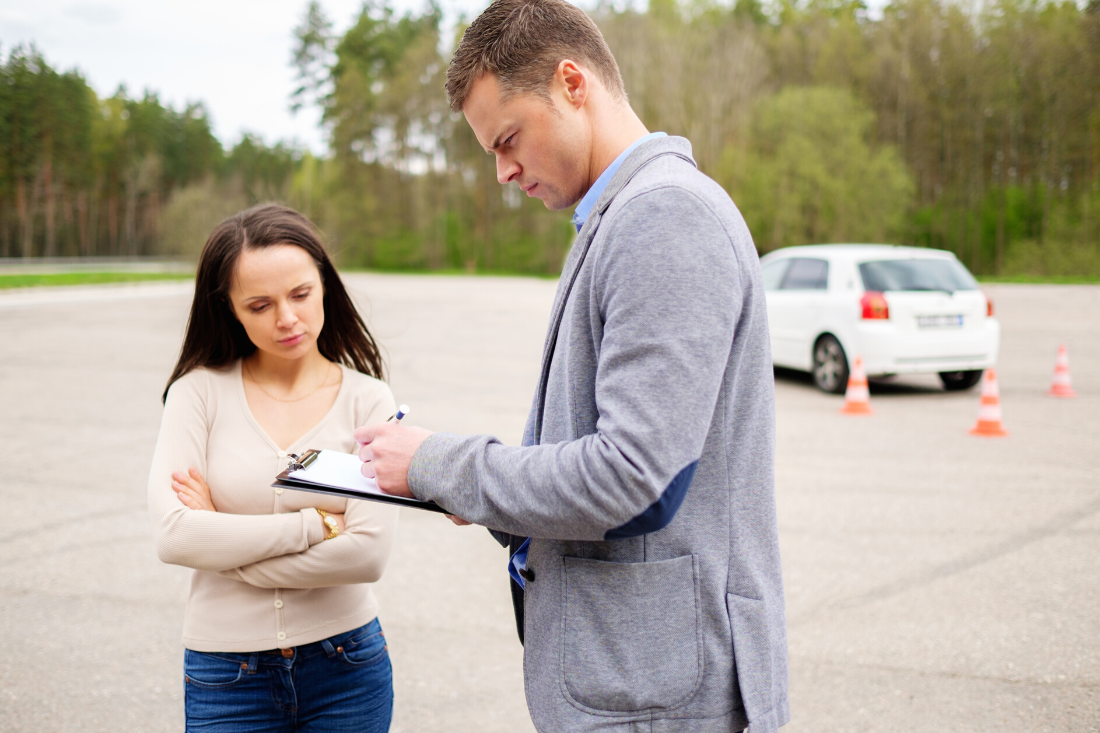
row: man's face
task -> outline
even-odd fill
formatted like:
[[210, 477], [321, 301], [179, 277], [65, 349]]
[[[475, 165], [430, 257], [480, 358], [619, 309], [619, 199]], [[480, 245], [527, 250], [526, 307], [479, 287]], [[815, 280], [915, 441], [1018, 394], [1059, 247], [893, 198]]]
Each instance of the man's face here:
[[557, 75], [550, 85], [551, 100], [529, 94], [521, 94], [505, 99], [496, 74], [485, 74], [474, 83], [463, 107], [463, 112], [481, 146], [496, 157], [498, 181], [503, 185], [515, 181], [527, 195], [542, 200], [547, 208], [555, 211], [577, 204], [589, 186], [587, 165], [589, 140], [578, 105], [569, 103], [564, 85]]

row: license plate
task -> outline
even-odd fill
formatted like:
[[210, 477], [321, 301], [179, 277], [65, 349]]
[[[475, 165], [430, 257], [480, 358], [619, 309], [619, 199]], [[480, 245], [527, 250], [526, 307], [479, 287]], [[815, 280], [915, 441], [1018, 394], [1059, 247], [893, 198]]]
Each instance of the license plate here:
[[963, 324], [963, 316], [961, 315], [941, 315], [917, 316], [918, 328], [961, 328]]

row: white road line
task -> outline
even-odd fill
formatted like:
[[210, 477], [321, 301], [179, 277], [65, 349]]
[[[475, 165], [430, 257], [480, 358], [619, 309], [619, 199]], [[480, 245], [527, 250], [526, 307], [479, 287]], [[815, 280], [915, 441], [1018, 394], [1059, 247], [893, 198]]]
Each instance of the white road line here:
[[126, 283], [83, 286], [50, 286], [0, 291], [0, 309], [94, 302], [106, 302], [182, 296], [190, 296], [193, 291], [193, 281], [184, 282]]

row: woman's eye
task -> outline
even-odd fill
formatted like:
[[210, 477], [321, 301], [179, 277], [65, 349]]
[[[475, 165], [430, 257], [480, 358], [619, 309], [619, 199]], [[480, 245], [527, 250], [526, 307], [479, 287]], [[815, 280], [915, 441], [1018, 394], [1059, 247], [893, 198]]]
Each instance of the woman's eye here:
[[306, 292], [297, 294], [293, 296], [294, 298], [299, 300], [307, 298], [310, 294], [310, 293], [311, 292], [307, 291]]
[[250, 309], [252, 313], [256, 314], [260, 313], [266, 309], [267, 304], [259, 306], [251, 307]]

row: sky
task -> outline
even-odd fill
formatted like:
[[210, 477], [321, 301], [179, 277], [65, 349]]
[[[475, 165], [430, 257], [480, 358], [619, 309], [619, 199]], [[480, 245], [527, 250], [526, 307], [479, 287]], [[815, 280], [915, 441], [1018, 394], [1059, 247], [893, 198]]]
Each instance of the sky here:
[[[121, 83], [133, 97], [147, 90], [157, 92], [162, 102], [179, 108], [190, 101], [204, 101], [216, 134], [225, 146], [233, 145], [245, 131], [258, 135], [268, 143], [294, 140], [321, 154], [326, 149], [316, 109], [303, 109], [296, 116], [289, 111], [289, 95], [295, 87], [294, 72], [290, 65], [293, 41], [292, 30], [303, 18], [308, 0], [95, 0], [0, 0], [0, 53], [5, 57], [16, 44], [34, 42], [53, 68], [63, 71], [77, 68], [101, 97], [112, 96]], [[348, 28], [361, 7], [361, 0], [322, 0], [322, 7], [340, 34]], [[450, 20], [463, 12], [472, 17], [488, 4], [488, 0], [446, 0], [440, 4]], [[421, 0], [393, 0], [398, 12], [421, 9]]]
[[[319, 126], [319, 111], [310, 107], [293, 114], [289, 111], [289, 96], [295, 87], [294, 72], [290, 65], [293, 42], [292, 30], [303, 18], [308, 0], [0, 0], [0, 54], [6, 55], [17, 44], [34, 42], [52, 67], [65, 72], [76, 67], [101, 97], [112, 96], [121, 83], [131, 96], [139, 96], [146, 90], [157, 92], [162, 102], [179, 109], [191, 101], [204, 101], [219, 141], [229, 147], [246, 131], [257, 135], [270, 145], [280, 140], [297, 142], [320, 154], [325, 151], [324, 133]], [[322, 0], [322, 7], [339, 34], [347, 31], [362, 5], [362, 0]], [[491, 0], [441, 0], [448, 26], [462, 14], [473, 19]], [[392, 0], [399, 12], [422, 9], [424, 0]], [[870, 0], [869, 5], [880, 9], [886, 0]]]

